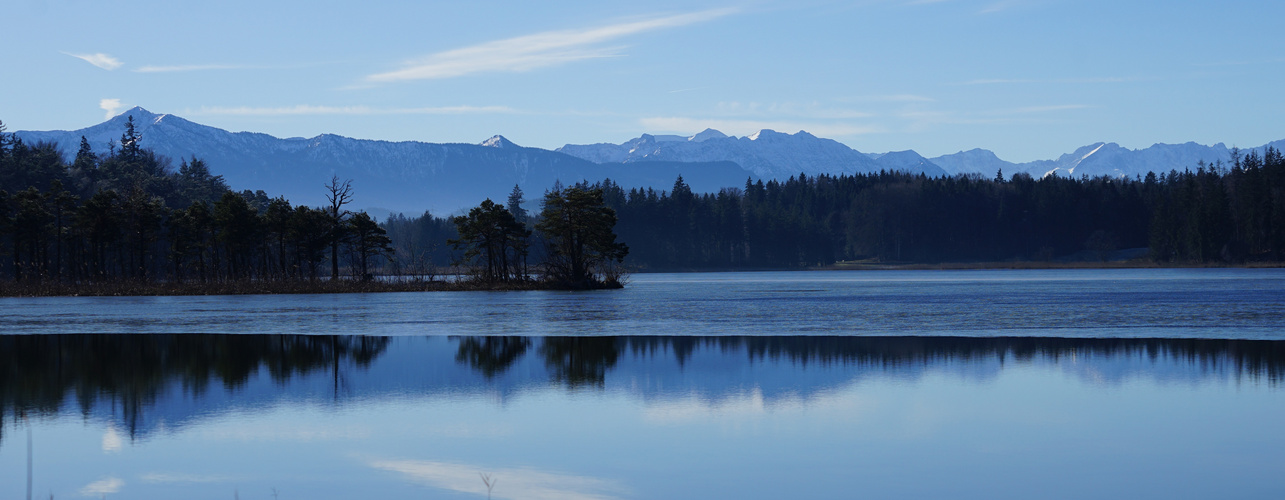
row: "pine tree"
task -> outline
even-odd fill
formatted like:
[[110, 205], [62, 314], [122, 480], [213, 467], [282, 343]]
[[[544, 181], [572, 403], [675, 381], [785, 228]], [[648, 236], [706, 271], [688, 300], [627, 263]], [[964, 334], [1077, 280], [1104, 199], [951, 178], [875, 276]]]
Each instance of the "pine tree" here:
[[610, 275], [604, 265], [622, 262], [629, 250], [625, 244], [617, 242], [614, 229], [617, 219], [615, 211], [604, 205], [602, 189], [574, 186], [559, 190], [551, 190], [546, 193], [541, 218], [536, 227], [545, 237], [548, 245], [546, 267], [548, 279], [563, 286], [575, 288], [591, 288], [600, 282], [598, 276], [603, 275], [608, 285], [618, 285], [617, 277]]
[[357, 212], [348, 221], [349, 231], [354, 248], [358, 255], [358, 260], [360, 268], [360, 276], [362, 281], [368, 281], [372, 279], [369, 269], [370, 257], [383, 256], [390, 259], [395, 250], [391, 247], [391, 241], [387, 236], [387, 232], [365, 212]]

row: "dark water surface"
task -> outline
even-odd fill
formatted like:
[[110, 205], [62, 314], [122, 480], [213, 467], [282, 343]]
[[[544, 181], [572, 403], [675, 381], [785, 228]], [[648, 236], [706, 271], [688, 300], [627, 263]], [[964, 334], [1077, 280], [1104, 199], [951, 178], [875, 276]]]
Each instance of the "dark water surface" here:
[[1285, 273], [1275, 270], [1145, 270], [856, 273], [745, 273], [638, 276], [626, 291], [585, 293], [472, 293], [235, 297], [0, 299], [0, 498], [26, 498], [29, 445], [33, 498], [214, 499], [487, 498], [481, 473], [492, 479], [494, 499], [919, 498], [1285, 498]]
[[0, 298], [0, 333], [112, 332], [117, 333], [273, 333], [407, 335], [912, 335], [1119, 337], [1285, 339], [1285, 269], [1142, 269], [1138, 270], [895, 271], [637, 274], [626, 289], [594, 292], [452, 292], [376, 294], [185, 297], [122, 297]]

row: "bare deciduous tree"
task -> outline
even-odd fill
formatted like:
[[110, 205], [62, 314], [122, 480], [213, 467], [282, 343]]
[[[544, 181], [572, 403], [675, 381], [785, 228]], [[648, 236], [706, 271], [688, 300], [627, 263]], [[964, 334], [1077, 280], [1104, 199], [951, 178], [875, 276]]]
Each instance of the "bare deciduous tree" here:
[[325, 185], [327, 192], [326, 197], [329, 204], [327, 211], [330, 219], [331, 227], [330, 242], [331, 248], [332, 280], [337, 280], [339, 275], [339, 247], [345, 232], [344, 222], [350, 213], [342, 208], [352, 202], [353, 192], [351, 179], [340, 182], [338, 176], [332, 176], [330, 182]]

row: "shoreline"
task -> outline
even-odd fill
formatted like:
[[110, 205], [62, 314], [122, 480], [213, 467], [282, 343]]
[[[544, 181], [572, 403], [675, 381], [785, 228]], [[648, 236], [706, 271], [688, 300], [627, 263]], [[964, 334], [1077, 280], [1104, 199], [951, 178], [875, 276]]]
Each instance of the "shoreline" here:
[[[604, 284], [589, 288], [571, 288], [535, 281], [491, 283], [411, 280], [407, 281], [361, 281], [324, 279], [316, 281], [250, 281], [169, 283], [133, 281], [85, 284], [0, 282], [0, 298], [43, 297], [170, 296], [267, 295], [306, 294], [345, 294], [368, 293], [496, 291], [576, 291], [621, 289], [625, 284], [610, 285]], [[1022, 270], [1119, 269], [1274, 269], [1285, 268], [1285, 262], [1213, 263], [1158, 263], [1147, 260], [1091, 262], [1024, 261], [923, 263], [839, 262], [830, 265], [789, 268], [663, 269], [634, 270], [630, 274], [760, 272], [803, 271], [921, 271], [944, 270]]]
[[54, 283], [26, 283], [0, 282], [0, 297], [170, 296], [265, 295], [309, 294], [334, 294], [473, 291], [559, 291], [613, 289], [622, 287], [603, 284], [595, 288], [575, 289], [535, 281], [494, 283], [431, 281], [418, 280], [401, 282], [375, 281], [319, 280], [315, 281], [250, 281], [170, 283], [129, 281], [123, 282], [78, 284]]
[[838, 271], [851, 270], [1045, 270], [1068, 269], [1183, 269], [1228, 268], [1260, 269], [1285, 267], [1285, 262], [1212, 263], [1158, 263], [1148, 260], [1131, 260], [1127, 261], [1086, 262], [1082, 261], [1059, 262], [1055, 261], [1022, 261], [976, 262], [916, 263], [841, 262], [824, 266], [809, 267], [808, 270]]
[[812, 266], [788, 268], [784, 267], [758, 267], [705, 269], [685, 268], [663, 269], [633, 269], [630, 274], [693, 273], [806, 271], [873, 271], [896, 270], [1018, 270], [1071, 269], [1176, 269], [1231, 268], [1257, 269], [1262, 268], [1285, 268], [1285, 262], [1211, 263], [1156, 263], [1149, 260], [1130, 260], [1126, 261], [997, 261], [975, 262], [909, 263], [891, 263], [868, 261], [847, 261], [821, 266]]

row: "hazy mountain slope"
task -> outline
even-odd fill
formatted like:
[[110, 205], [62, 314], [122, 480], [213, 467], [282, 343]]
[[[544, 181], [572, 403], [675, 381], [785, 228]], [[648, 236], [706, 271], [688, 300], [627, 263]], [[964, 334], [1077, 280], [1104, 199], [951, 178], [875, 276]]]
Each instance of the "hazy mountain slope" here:
[[[714, 192], [723, 187], [742, 187], [747, 179], [786, 178], [799, 175], [871, 173], [896, 170], [931, 175], [979, 174], [989, 178], [1002, 168], [1006, 176], [1025, 171], [1033, 176], [1144, 176], [1149, 171], [1164, 172], [1194, 168], [1199, 163], [1228, 162], [1231, 153], [1225, 145], [1161, 144], [1133, 151], [1113, 143], [1095, 143], [1056, 158], [1018, 164], [1004, 161], [988, 150], [976, 149], [927, 159], [912, 150], [868, 155], [831, 140], [802, 132], [787, 134], [764, 130], [747, 137], [731, 137], [710, 128], [690, 137], [646, 134], [622, 144], [566, 145], [556, 151], [521, 147], [498, 135], [479, 144], [441, 144], [412, 141], [396, 142], [355, 139], [329, 134], [308, 138], [281, 139], [261, 133], [232, 132], [191, 122], [175, 115], [158, 115], [138, 107], [103, 123], [75, 131], [16, 131], [25, 142], [53, 141], [70, 159], [84, 135], [96, 151], [103, 152], [122, 135], [127, 118], [133, 116], [144, 145], [177, 162], [194, 155], [205, 160], [214, 173], [222, 175], [234, 189], [261, 189], [272, 195], [283, 195], [296, 204], [320, 205], [324, 202], [323, 186], [333, 175], [353, 180], [357, 195], [356, 206], [410, 212], [430, 210], [444, 214], [475, 205], [486, 197], [502, 201], [516, 183], [534, 200], [556, 182], [600, 181], [608, 177], [623, 186], [670, 190], [678, 174], [697, 192]], [[1243, 152], [1285, 148], [1285, 139]]]
[[979, 174], [990, 176], [1001, 170], [1008, 176], [1020, 170], [1016, 164], [1002, 160], [989, 150], [981, 149], [974, 149], [933, 158], [930, 160], [951, 175], [966, 174]]
[[670, 189], [679, 173], [689, 177], [693, 186], [705, 190], [744, 185], [747, 172], [728, 162], [677, 164], [669, 162], [641, 165], [601, 165], [560, 153], [536, 148], [520, 147], [497, 135], [481, 144], [444, 144], [363, 140], [327, 134], [311, 138], [280, 139], [264, 134], [242, 132], [234, 133], [198, 124], [173, 115], [158, 115], [137, 107], [104, 123], [76, 131], [18, 132], [25, 142], [55, 141], [69, 158], [77, 148], [83, 135], [97, 152], [107, 151], [109, 142], [118, 140], [129, 116], [133, 116], [144, 145], [177, 162], [194, 155], [205, 160], [213, 172], [223, 176], [234, 189], [261, 189], [272, 195], [283, 195], [296, 204], [320, 205], [325, 201], [322, 187], [333, 175], [354, 180], [357, 206], [383, 208], [395, 211], [418, 212], [427, 209], [447, 213], [477, 204], [486, 197], [502, 201], [515, 184], [521, 186], [533, 201], [557, 181], [568, 184], [584, 180], [599, 181], [609, 177], [621, 185]]
[[[591, 161], [603, 163], [637, 163], [657, 161], [697, 162], [732, 161], [758, 177], [784, 179], [804, 173], [809, 175], [871, 173], [889, 169], [891, 163], [882, 164], [869, 156], [830, 139], [819, 138], [802, 131], [790, 135], [766, 129], [746, 137], [730, 137], [715, 130], [708, 129], [684, 140], [673, 140], [671, 136], [654, 136], [647, 134], [621, 144], [564, 145], [556, 151]], [[920, 156], [918, 161], [902, 161], [899, 156], [896, 169], [937, 176], [947, 173]]]
[[942, 176], [950, 173], [912, 150], [891, 152], [880, 155], [875, 161], [881, 170], [920, 173], [924, 173], [931, 176]]
[[[1144, 149], [1133, 150], [1121, 147], [1117, 144], [1099, 142], [1079, 148], [1074, 152], [1065, 154], [1054, 160], [1040, 160], [1018, 164], [1001, 160], [988, 150], [978, 149], [937, 157], [930, 160], [951, 174], [974, 173], [991, 176], [1001, 167], [1006, 176], [1019, 172], [1025, 172], [1036, 178], [1052, 175], [1076, 177], [1086, 176], [1093, 177], [1101, 176], [1128, 177], [1145, 176], [1148, 172], [1165, 173], [1175, 170], [1195, 169], [1201, 162], [1206, 164], [1229, 163], [1232, 151], [1222, 143], [1206, 146], [1191, 142], [1180, 144], [1156, 144]], [[1267, 147], [1280, 149], [1285, 143], [1284, 139], [1263, 146], [1241, 150], [1243, 155], [1255, 150], [1261, 156]]]

